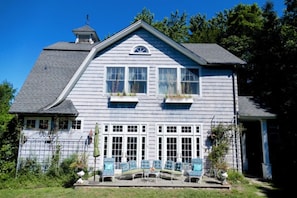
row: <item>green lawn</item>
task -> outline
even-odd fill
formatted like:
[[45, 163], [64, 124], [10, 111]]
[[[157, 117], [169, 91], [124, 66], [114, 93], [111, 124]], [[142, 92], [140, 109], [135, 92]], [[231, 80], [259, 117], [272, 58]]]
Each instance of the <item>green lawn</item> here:
[[174, 189], [166, 188], [168, 189], [144, 188], [83, 188], [75, 189], [71, 188], [53, 187], [41, 188], [19, 189], [4, 189], [0, 190], [0, 197], [10, 198], [32, 198], [36, 197], [40, 198], [45, 197], [52, 197], [59, 198], [57, 197], [74, 198], [78, 197], [81, 198], [105, 197], [135, 198], [139, 197], [144, 198], [152, 198], [156, 197], [169, 198], [180, 197], [178, 198], [195, 197], [208, 197], [206, 198], [215, 197], [219, 198], [222, 197], [252, 197], [250, 198], [259, 197], [279, 197], [275, 194], [279, 192], [277, 191], [270, 186], [264, 185], [261, 183], [251, 183], [247, 184], [237, 184], [232, 186], [231, 190], [198, 189]]

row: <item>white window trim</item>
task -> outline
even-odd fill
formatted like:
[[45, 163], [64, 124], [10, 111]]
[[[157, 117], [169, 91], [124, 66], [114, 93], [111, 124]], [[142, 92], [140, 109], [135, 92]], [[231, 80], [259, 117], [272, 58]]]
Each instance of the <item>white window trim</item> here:
[[[155, 79], [157, 88], [156, 86], [157, 95], [166, 95], [166, 93], [164, 94], [160, 93], [159, 90], [159, 70], [160, 68], [169, 69], [176, 69], [177, 71], [177, 92], [180, 92], [181, 88], [181, 69], [198, 69], [199, 79], [199, 93], [197, 94], [190, 94], [190, 96], [194, 96], [201, 97], [202, 95], [202, 89], [201, 91], [202, 86], [201, 69], [201, 67], [199, 66], [186, 66], [188, 67], [180, 66], [160, 66], [156, 68], [156, 79]], [[189, 102], [194, 102], [190, 100]], [[182, 93], [178, 93], [176, 94], [180, 94]], [[185, 95], [187, 95], [186, 93]]]
[[[83, 119], [77, 118], [73, 119], [68, 120], [70, 121], [70, 130], [73, 131], [83, 131], [83, 123], [84, 123]], [[81, 128], [79, 129], [75, 129], [77, 128], [73, 129], [72, 126], [72, 122], [75, 121], [81, 121]]]
[[[112, 152], [112, 147], [111, 149], [112, 142], [112, 138], [115, 137], [122, 137], [123, 144], [122, 147], [123, 151], [126, 156], [127, 148], [127, 137], [137, 137], [137, 151], [139, 151], [137, 154], [137, 158], [139, 163], [140, 163], [141, 155], [142, 137], [146, 137], [146, 148], [145, 157], [147, 157], [148, 153], [148, 124], [146, 123], [125, 123], [112, 122], [108, 123], [102, 123], [101, 126], [103, 138], [104, 141], [104, 137], [108, 137], [108, 141], [107, 150], [108, 151], [107, 156], [111, 156]], [[129, 125], [137, 125], [138, 127], [138, 131], [136, 132], [127, 132], [127, 129]], [[123, 126], [123, 132], [113, 132], [112, 130], [113, 126]], [[146, 128], [146, 132], [142, 132], [142, 127], [145, 126]], [[104, 142], [101, 146], [102, 152], [104, 149]], [[105, 131], [105, 126], [108, 126], [108, 131]]]
[[[107, 87], [106, 82], [107, 78], [107, 68], [114, 67], [124, 67], [124, 73], [125, 77], [124, 82], [124, 91], [128, 97], [130, 93], [128, 92], [129, 82], [129, 68], [133, 67], [134, 69], [135, 67], [142, 68], [146, 68], [147, 70], [147, 78], [146, 83], [147, 81], [147, 86], [146, 93], [134, 93], [132, 94], [141, 95], [147, 95], [149, 91], [149, 66], [129, 65], [107, 65], [106, 67], [105, 65], [104, 86], [104, 93], [107, 95], [118, 94], [116, 93], [111, 93], [107, 92]], [[138, 103], [138, 99], [135, 98], [135, 97], [132, 99], [134, 102], [136, 99]], [[116, 100], [119, 98], [115, 97], [113, 98]]]
[[[122, 134], [129, 135], [146, 135], [148, 130], [148, 124], [144, 123], [125, 123], [111, 122], [109, 123], [103, 123], [101, 127], [103, 130], [103, 132], [102, 133], [106, 135], [124, 135]], [[134, 125], [138, 126], [138, 131], [136, 132], [124, 132], [127, 131], [128, 126], [134, 126]], [[113, 132], [112, 129], [113, 126], [123, 126], [123, 132]], [[145, 126], [146, 128], [146, 132], [142, 132], [142, 127]], [[108, 131], [105, 131], [105, 126], [108, 126]]]
[[[128, 54], [133, 55], [151, 55], [151, 53], [150, 49], [147, 45], [141, 44], [137, 44], [139, 45], [134, 45], [130, 51], [130, 53]], [[142, 52], [135, 52], [135, 49], [138, 47], [142, 47], [146, 48], [148, 52], [144, 52], [146, 53]]]
[[[51, 126], [51, 118], [49, 117], [25, 117], [24, 120], [24, 124], [23, 128], [26, 130], [40, 130], [49, 131]], [[39, 126], [40, 120], [48, 120], [48, 128], [46, 129], [40, 129]], [[27, 128], [27, 120], [35, 120], [35, 127], [33, 128]]]
[[[165, 143], [167, 137], [175, 137], [179, 139], [177, 139], [178, 145], [177, 143], [178, 147], [177, 153], [181, 152], [181, 146], [180, 141], [182, 137], [191, 137], [193, 141], [193, 147], [192, 158], [197, 157], [196, 155], [197, 151], [195, 146], [197, 137], [199, 137], [199, 149], [200, 147], [199, 154], [202, 159], [203, 157], [203, 151], [205, 147], [204, 148], [203, 139], [203, 124], [201, 123], [174, 123], [156, 123], [155, 125], [156, 137], [156, 141], [157, 145], [159, 143], [158, 141], [159, 137], [162, 137], [162, 144], [165, 145], [164, 143]], [[167, 133], [165, 129], [166, 127], [167, 126], [177, 126], [177, 133]], [[191, 133], [182, 133], [181, 131], [181, 127], [183, 126], [189, 126], [193, 127], [193, 129]], [[167, 150], [164, 146], [162, 149], [162, 156], [166, 158], [166, 154]], [[162, 132], [159, 132], [159, 126], [162, 126]], [[196, 132], [196, 127], [199, 127], [199, 133]], [[158, 149], [156, 149], [156, 156], [158, 156]]]

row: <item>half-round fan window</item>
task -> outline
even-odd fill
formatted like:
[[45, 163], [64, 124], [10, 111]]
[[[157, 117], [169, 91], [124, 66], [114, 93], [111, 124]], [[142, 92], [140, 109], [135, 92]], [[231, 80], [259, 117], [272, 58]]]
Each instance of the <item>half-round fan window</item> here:
[[134, 49], [131, 50], [131, 54], [150, 54], [150, 53], [149, 49], [145, 46], [141, 45], [138, 45], [132, 48]]

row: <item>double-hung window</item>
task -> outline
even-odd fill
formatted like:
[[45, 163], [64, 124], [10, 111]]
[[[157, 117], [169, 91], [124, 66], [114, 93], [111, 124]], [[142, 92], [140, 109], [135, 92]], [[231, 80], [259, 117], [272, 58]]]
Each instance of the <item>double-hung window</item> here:
[[106, 85], [106, 89], [107, 93], [147, 93], [147, 68], [145, 67], [107, 67]]
[[107, 92], [110, 93], [120, 93], [124, 92], [125, 73], [125, 68], [123, 67], [108, 67], [107, 70], [107, 75], [106, 82]]
[[176, 94], [177, 92], [177, 69], [173, 68], [159, 68], [159, 93], [162, 94]]
[[168, 95], [177, 94], [199, 94], [199, 70], [196, 68], [159, 68], [159, 83], [158, 81], [159, 94], [170, 94]]
[[131, 93], [146, 93], [147, 91], [147, 69], [143, 67], [129, 67], [129, 79], [128, 92]]
[[190, 69], [182, 68], [181, 71], [181, 93], [184, 94], [199, 94], [199, 73], [198, 69]]

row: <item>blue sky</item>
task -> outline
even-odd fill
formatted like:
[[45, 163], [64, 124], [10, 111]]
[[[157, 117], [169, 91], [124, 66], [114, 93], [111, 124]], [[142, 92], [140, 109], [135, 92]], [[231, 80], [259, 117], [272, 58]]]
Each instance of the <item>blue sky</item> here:
[[[266, 0], [210, 0], [206, 1], [200, 0], [142, 0], [138, 1], [134, 0], [86, 0], [82, 1], [70, 0], [0, 0], [0, 18], [1, 22], [0, 37], [2, 40], [0, 43], [0, 84], [4, 81], [8, 81], [19, 91], [43, 48], [54, 43], [61, 41], [73, 42], [75, 37], [71, 30], [85, 25], [86, 21], [86, 15], [89, 15], [89, 23], [91, 27], [95, 29], [100, 39], [104, 39], [108, 35], [117, 32], [130, 25], [136, 15], [141, 12], [143, 8], [147, 8], [150, 12], [154, 14], [155, 20], [160, 21], [165, 17], [169, 17], [172, 12], [179, 11], [180, 14], [186, 12], [189, 18], [199, 13], [211, 18], [217, 13], [226, 9], [230, 9], [239, 3], [248, 4], [256, 3], [261, 7], [265, 4]], [[283, 0], [272, 0], [279, 16], [282, 16], [284, 5]]]

